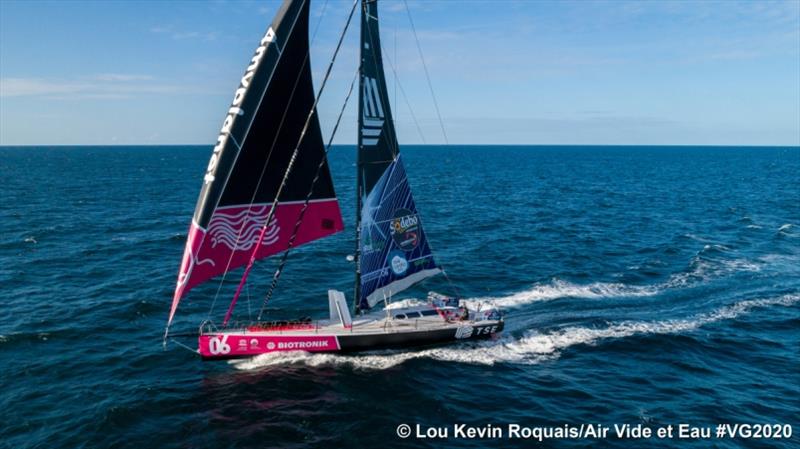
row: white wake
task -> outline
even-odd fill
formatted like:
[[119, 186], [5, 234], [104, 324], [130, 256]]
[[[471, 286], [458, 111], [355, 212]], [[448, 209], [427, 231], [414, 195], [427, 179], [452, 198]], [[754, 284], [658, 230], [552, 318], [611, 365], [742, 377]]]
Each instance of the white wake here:
[[693, 331], [705, 325], [719, 321], [734, 319], [755, 309], [773, 306], [792, 306], [800, 301], [800, 294], [787, 294], [780, 297], [742, 301], [685, 319], [650, 321], [623, 321], [603, 328], [583, 327], [569, 327], [545, 333], [530, 331], [518, 339], [508, 335], [498, 340], [444, 347], [412, 352], [388, 352], [349, 356], [325, 354], [313, 354], [300, 352], [267, 354], [250, 359], [230, 362], [238, 369], [251, 370], [284, 364], [299, 363], [309, 366], [334, 365], [346, 365], [358, 369], [387, 369], [412, 359], [425, 358], [434, 360], [486, 365], [501, 363], [535, 364], [545, 360], [557, 358], [562, 350], [577, 345], [594, 344], [602, 340], [624, 338], [637, 335], [658, 334], [678, 334]]
[[[667, 290], [690, 287], [737, 272], [757, 272], [769, 261], [763, 260], [755, 262], [746, 259], [708, 260], [698, 255], [691, 260], [687, 271], [671, 275], [665, 282], [648, 285], [634, 285], [610, 282], [596, 282], [588, 284], [578, 284], [555, 278], [548, 282], [535, 284], [527, 290], [500, 297], [483, 297], [466, 300], [471, 307], [488, 304], [501, 308], [513, 308], [536, 302], [565, 298], [603, 299], [630, 297], [630, 298], [655, 296]], [[723, 245], [706, 245], [701, 252], [711, 250], [727, 250]]]

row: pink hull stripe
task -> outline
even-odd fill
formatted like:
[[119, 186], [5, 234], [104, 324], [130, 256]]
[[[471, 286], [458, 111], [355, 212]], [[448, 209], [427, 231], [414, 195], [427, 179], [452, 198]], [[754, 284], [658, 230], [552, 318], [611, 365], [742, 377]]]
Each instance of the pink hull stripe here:
[[[193, 287], [211, 278], [247, 264], [251, 256], [263, 223], [269, 213], [269, 204], [255, 204], [250, 207], [246, 206], [236, 206], [220, 207], [215, 211], [206, 229], [202, 229], [193, 222], [190, 227], [171, 308], [169, 319], [170, 324], [180, 300]], [[341, 214], [337, 200], [334, 198], [310, 202], [294, 243], [294, 247], [319, 239], [343, 230]], [[256, 258], [260, 259], [284, 251], [287, 247], [296, 222], [302, 208], [302, 203], [278, 204], [271, 224], [267, 231], [264, 241], [257, 251]]]
[[245, 333], [237, 334], [227, 333], [225, 334], [213, 334], [201, 335], [198, 342], [200, 355], [205, 358], [226, 358], [252, 356], [266, 353], [295, 351], [318, 352], [338, 351], [340, 347], [336, 336], [261, 336]]

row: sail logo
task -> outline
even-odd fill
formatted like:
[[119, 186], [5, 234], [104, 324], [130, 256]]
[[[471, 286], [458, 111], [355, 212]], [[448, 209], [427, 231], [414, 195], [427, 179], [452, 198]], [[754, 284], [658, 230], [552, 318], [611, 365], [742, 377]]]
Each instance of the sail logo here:
[[299, 350], [315, 348], [325, 348], [329, 347], [329, 341], [325, 340], [318, 340], [314, 341], [298, 341], [282, 342], [278, 342], [277, 346], [278, 350]]
[[242, 104], [255, 73], [266, 51], [267, 45], [275, 40], [275, 33], [271, 26], [261, 40], [244, 74], [241, 79], [240, 84], [235, 93], [231, 105], [223, 123], [222, 128], [219, 134], [209, 162], [204, 180], [204, 185], [215, 181], [215, 176], [222, 150], [226, 145], [234, 123], [237, 116], [244, 115], [245, 111], [241, 107]]
[[464, 339], [469, 338], [472, 336], [473, 332], [473, 327], [469, 326], [463, 326], [458, 328], [457, 329], [455, 335], [456, 340], [457, 339]]
[[419, 220], [416, 214], [406, 209], [400, 209], [395, 212], [394, 217], [390, 222], [390, 232], [395, 242], [402, 250], [407, 251], [411, 250], [417, 246], [419, 239]]
[[373, 146], [377, 144], [383, 127], [385, 115], [376, 79], [364, 76], [362, 96], [363, 106], [362, 126], [361, 130], [362, 144], [365, 146]]
[[[214, 213], [208, 227], [208, 234], [213, 248], [220, 244], [232, 251], [244, 251], [249, 250], [258, 243], [263, 224], [269, 214], [271, 205], [265, 204], [255, 204], [250, 207], [235, 206], [226, 208], [222, 207], [217, 209]], [[279, 239], [280, 228], [277, 222], [277, 217], [273, 216], [262, 240], [262, 246], [268, 246], [276, 243]]]
[[400, 276], [404, 275], [408, 271], [409, 264], [407, 260], [401, 252], [397, 251], [390, 254], [390, 266], [392, 270], [395, 275]]

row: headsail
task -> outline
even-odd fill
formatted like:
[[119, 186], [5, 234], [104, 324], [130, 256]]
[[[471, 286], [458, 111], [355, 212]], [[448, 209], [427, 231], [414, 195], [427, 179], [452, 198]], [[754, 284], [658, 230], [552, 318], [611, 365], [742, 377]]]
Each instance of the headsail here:
[[[308, 35], [309, 13], [309, 0], [286, 0], [262, 39], [242, 78], [224, 122], [211, 157], [189, 231], [169, 318], [171, 322], [179, 302], [189, 289], [213, 277], [246, 264], [255, 250], [256, 258], [262, 258], [285, 250], [320, 160], [324, 157], [324, 145], [318, 119], [315, 113], [301, 144], [296, 161], [261, 246], [254, 248], [309, 112], [314, 105], [314, 93], [310, 68]], [[326, 165], [314, 187], [312, 198], [294, 243], [295, 247], [343, 230], [343, 225], [329, 170]]]
[[391, 112], [383, 67], [378, 21], [377, 1], [363, 0], [361, 28], [361, 69], [359, 115], [358, 179], [361, 198], [359, 256], [360, 278], [358, 308], [366, 309], [424, 279], [440, 272], [433, 259], [410, 189], [400, 154]]

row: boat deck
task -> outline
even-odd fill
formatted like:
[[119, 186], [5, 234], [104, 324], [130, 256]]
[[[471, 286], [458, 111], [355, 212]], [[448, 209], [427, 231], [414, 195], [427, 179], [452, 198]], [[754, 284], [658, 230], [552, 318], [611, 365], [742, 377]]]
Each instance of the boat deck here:
[[230, 330], [231, 333], [260, 336], [276, 335], [295, 336], [320, 334], [329, 335], [338, 335], [389, 333], [416, 331], [426, 331], [444, 329], [453, 329], [463, 326], [471, 326], [489, 324], [491, 321], [483, 320], [478, 321], [472, 320], [446, 321], [440, 317], [429, 317], [401, 320], [383, 317], [365, 317], [353, 321], [352, 326], [344, 327], [340, 322], [332, 323], [327, 320], [320, 320], [308, 323], [286, 326], [280, 326], [260, 328], [256, 326], [250, 326], [243, 328]]
[[436, 309], [429, 305], [410, 308], [394, 309], [361, 316], [351, 322], [348, 316], [340, 320], [303, 321], [260, 323], [221, 330], [211, 328], [200, 333], [198, 353], [206, 360], [246, 357], [277, 351], [338, 352], [351, 352], [378, 349], [427, 345], [474, 338], [490, 338], [503, 330], [503, 320], [501, 316], [471, 312], [453, 316], [447, 308]]

